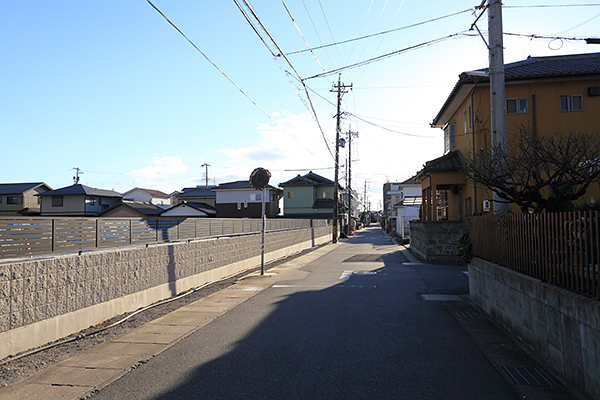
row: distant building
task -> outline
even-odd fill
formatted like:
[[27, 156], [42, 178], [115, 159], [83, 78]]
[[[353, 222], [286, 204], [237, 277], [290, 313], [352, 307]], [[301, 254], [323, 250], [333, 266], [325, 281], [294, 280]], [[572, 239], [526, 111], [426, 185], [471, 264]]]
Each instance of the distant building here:
[[159, 216], [165, 210], [158, 205], [147, 202], [140, 202], [128, 200], [122, 200], [122, 201], [113, 205], [97, 214], [97, 217], [112, 218], [142, 218]]
[[81, 217], [94, 216], [104, 210], [120, 202], [122, 198], [122, 194], [111, 190], [98, 189], [79, 184], [75, 184], [70, 186], [42, 193], [36, 195], [41, 198], [41, 216], [64, 216]]
[[254, 189], [247, 180], [220, 184], [212, 189], [216, 194], [216, 216], [219, 218], [262, 218], [262, 196], [265, 196], [265, 213], [269, 219], [278, 216], [280, 212], [279, 203], [282, 196], [282, 190], [269, 185], [261, 191]]
[[40, 198], [36, 195], [52, 190], [51, 187], [42, 182], [35, 182], [33, 183], [4, 183], [0, 184], [0, 216], [33, 216], [40, 215]]
[[172, 207], [167, 210], [163, 211], [160, 215], [162, 217], [190, 218], [197, 218], [216, 217], [216, 208], [206, 203], [202, 203], [188, 202], [185, 201], [181, 203]]
[[216, 206], [216, 194], [213, 190], [217, 186], [210, 186], [206, 187], [202, 186], [201, 187], [191, 188], [184, 188], [182, 192], [178, 192], [174, 197], [175, 199], [172, 205], [174, 206], [185, 201], [186, 202], [200, 203], [204, 203], [214, 207]]
[[159, 206], [163, 209], [168, 209], [171, 205], [171, 196], [158, 190], [138, 188], [137, 187], [124, 193], [123, 194], [123, 200], [127, 200], [139, 202], [147, 202]]
[[[303, 176], [299, 175], [289, 181], [278, 184], [283, 188], [284, 214], [285, 218], [333, 218], [334, 198], [334, 181], [330, 180], [310, 171], [309, 173]], [[343, 193], [341, 186], [337, 188], [339, 197], [338, 201], [339, 213], [342, 214], [343, 201], [340, 200]]]

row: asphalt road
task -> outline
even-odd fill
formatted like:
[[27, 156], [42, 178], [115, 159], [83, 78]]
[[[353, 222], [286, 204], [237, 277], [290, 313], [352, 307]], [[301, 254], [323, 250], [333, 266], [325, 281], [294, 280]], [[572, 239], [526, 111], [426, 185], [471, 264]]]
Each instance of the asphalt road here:
[[290, 265], [294, 272], [270, 278], [271, 285], [264, 287], [265, 277], [248, 278], [245, 284], [250, 289], [255, 285], [263, 284], [264, 289], [94, 395], [92, 399], [442, 399], [510, 400], [520, 398], [441, 301], [424, 300], [422, 294], [468, 294], [466, 267], [430, 265], [409, 262], [397, 245], [382, 234], [379, 225], [356, 232], [355, 236], [326, 246], [330, 251], [306, 265]]

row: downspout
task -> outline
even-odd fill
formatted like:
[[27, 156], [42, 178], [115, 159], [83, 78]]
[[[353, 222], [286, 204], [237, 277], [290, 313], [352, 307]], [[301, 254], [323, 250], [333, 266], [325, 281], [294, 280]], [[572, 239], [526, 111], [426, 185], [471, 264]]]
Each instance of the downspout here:
[[532, 96], [532, 109], [533, 129], [533, 136], [536, 137], [537, 135], [537, 121], [536, 102], [536, 96], [534, 93]]
[[[429, 192], [430, 192], [429, 201], [431, 218], [430, 221], [434, 221], [434, 211], [433, 200], [434, 194], [432, 188], [432, 179], [431, 175], [428, 175], [430, 182]], [[436, 205], [436, 212], [437, 210], [437, 203]]]
[[[471, 94], [471, 123], [472, 137], [473, 157], [475, 157], [477, 153], [476, 151], [475, 122], [474, 98], [474, 94], [477, 87], [476, 82]], [[473, 181], [474, 191], [474, 197], [473, 201], [474, 205], [472, 212], [477, 214], [477, 207], [478, 203], [477, 198], [477, 183]]]

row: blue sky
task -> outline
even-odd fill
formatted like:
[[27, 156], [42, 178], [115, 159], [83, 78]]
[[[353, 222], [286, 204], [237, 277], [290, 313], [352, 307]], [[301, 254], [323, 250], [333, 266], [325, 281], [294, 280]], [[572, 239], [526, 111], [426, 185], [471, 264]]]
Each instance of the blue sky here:
[[[233, 0], [212, 2], [161, 0], [152, 1], [221, 71], [208, 61], [146, 1], [5, 0], [0, 5], [0, 153], [3, 164], [0, 183], [44, 181], [55, 189], [73, 184], [74, 167], [82, 169], [81, 184], [124, 192], [136, 186], [169, 192], [205, 183], [205, 162], [211, 184], [248, 178], [254, 167], [264, 167], [272, 172], [271, 184], [277, 184], [310, 170], [333, 179], [336, 97], [330, 90], [338, 75], [307, 79], [315, 75], [468, 30], [475, 18], [469, 10], [481, 1], [364, 0], [297, 0], [248, 2], [308, 88], [319, 125], [306, 105], [307, 97], [291, 66], [277, 56], [282, 68], [245, 19]], [[482, 38], [462, 35], [341, 72], [342, 83], [354, 86], [343, 98], [344, 118], [341, 131], [358, 131], [358, 138], [352, 142], [352, 187], [371, 193], [372, 208], [377, 208], [383, 182], [404, 180], [415, 174], [425, 162], [443, 155], [443, 133], [429, 126], [463, 71], [488, 67], [487, 52]], [[504, 31], [528, 35], [552, 35], [572, 38], [599, 37], [600, 3], [550, 0], [528, 1], [505, 0], [503, 9]], [[510, 36], [504, 38], [506, 63], [536, 56], [600, 52], [600, 45], [586, 45], [584, 41], [537, 39]], [[312, 47], [344, 41], [389, 30], [395, 31], [310, 52], [306, 43]], [[487, 14], [477, 24], [487, 36]], [[399, 28], [446, 16], [439, 20], [404, 29]], [[345, 164], [346, 151], [342, 148], [340, 164]], [[596, 4], [588, 7], [566, 7], [581, 4]]]

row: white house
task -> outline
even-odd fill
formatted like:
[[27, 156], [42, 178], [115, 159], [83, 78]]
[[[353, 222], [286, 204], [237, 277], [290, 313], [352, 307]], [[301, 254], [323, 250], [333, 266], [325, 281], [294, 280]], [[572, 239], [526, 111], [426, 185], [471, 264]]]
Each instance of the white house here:
[[406, 240], [410, 238], [410, 220], [419, 220], [419, 212], [422, 200], [421, 183], [413, 177], [401, 183], [391, 183], [391, 190], [387, 192], [390, 199], [390, 213], [392, 220], [392, 229], [401, 240]]
[[169, 195], [157, 190], [149, 189], [137, 188], [137, 187], [128, 191], [123, 194], [123, 200], [127, 200], [131, 201], [151, 203], [160, 207], [164, 209], [171, 207], [171, 199], [170, 195]]

